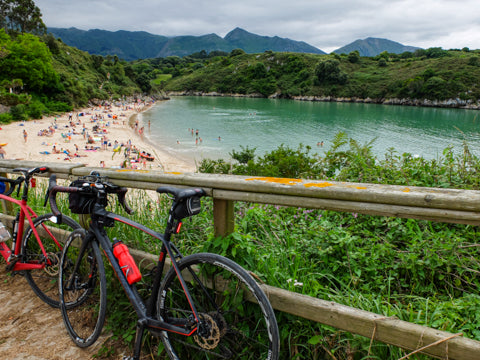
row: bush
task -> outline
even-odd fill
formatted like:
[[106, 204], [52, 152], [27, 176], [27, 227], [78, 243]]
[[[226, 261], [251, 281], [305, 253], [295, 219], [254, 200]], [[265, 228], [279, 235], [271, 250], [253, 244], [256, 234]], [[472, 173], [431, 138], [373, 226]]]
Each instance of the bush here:
[[9, 113], [1, 113], [0, 116], [0, 123], [5, 124], [11, 123], [13, 120], [13, 118], [11, 114]]
[[2, 93], [4, 94], [0, 94], [0, 103], [4, 105], [11, 106], [17, 105], [17, 104], [21, 103], [20, 97], [16, 94], [12, 93]]
[[249, 161], [254, 160], [255, 156], [256, 147], [251, 149], [247, 146], [247, 147], [240, 145], [242, 151], [238, 152], [234, 151], [233, 149], [231, 153], [229, 153], [232, 158], [236, 160], [240, 163], [243, 164], [247, 164]]
[[39, 101], [35, 101], [28, 105], [26, 110], [29, 118], [37, 119], [41, 119], [46, 111], [47, 109], [44, 104], [43, 104]]
[[358, 63], [360, 60], [360, 56], [359, 51], [356, 50], [349, 53], [347, 58], [350, 63]]
[[315, 73], [318, 84], [345, 84], [347, 80], [347, 75], [339, 69], [340, 62], [335, 59], [326, 59], [328, 60], [323, 60], [318, 63], [315, 69]]
[[26, 120], [28, 119], [27, 112], [27, 108], [24, 104], [21, 104], [14, 106], [10, 109], [10, 113], [13, 119], [13, 120], [18, 121]]
[[381, 67], [386, 67], [387, 65], [387, 63], [385, 59], [382, 58], [378, 60], [378, 66]]
[[240, 55], [246, 54], [244, 50], [237, 48], [239, 49], [233, 49], [230, 53], [230, 57], [234, 57]]

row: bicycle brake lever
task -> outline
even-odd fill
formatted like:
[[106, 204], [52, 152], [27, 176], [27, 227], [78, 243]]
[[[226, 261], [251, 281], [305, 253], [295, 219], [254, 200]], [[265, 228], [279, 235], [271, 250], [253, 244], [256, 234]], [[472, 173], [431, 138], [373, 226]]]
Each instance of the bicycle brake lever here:
[[49, 189], [46, 190], [45, 198], [43, 206], [46, 207], [48, 201], [49, 195]]
[[[21, 183], [19, 183], [17, 189], [17, 197], [19, 197], [20, 190], [21, 186]], [[25, 186], [27, 186], [26, 184]]]

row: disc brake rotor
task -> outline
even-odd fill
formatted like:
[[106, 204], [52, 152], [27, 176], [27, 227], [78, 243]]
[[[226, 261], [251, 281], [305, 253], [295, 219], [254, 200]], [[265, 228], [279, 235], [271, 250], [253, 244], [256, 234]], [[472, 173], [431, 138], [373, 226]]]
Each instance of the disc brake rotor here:
[[57, 254], [55, 253], [48, 253], [48, 264], [45, 265], [44, 270], [48, 275], [53, 276], [57, 276], [59, 272], [59, 268], [60, 260]]
[[204, 349], [210, 350], [215, 349], [220, 341], [221, 336], [221, 332], [216, 322], [213, 317], [208, 314], [203, 314], [199, 316], [202, 320], [201, 329], [197, 330], [197, 334], [194, 335], [194, 339], [197, 344]]

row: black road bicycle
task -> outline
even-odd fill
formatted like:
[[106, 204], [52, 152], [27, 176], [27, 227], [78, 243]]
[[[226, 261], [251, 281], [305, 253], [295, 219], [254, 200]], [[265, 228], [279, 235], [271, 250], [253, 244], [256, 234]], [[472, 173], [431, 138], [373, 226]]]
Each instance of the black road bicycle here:
[[[159, 187], [156, 192], [169, 194], [173, 198], [164, 234], [159, 233], [125, 217], [106, 210], [109, 194], [116, 194], [119, 202], [128, 214], [132, 212], [125, 201], [126, 188], [116, 186], [97, 173], [76, 180], [70, 187], [57, 186], [54, 175], [50, 180], [50, 205], [55, 215], [61, 216], [56, 205], [56, 195], [59, 191], [68, 193], [72, 212], [90, 214], [91, 222], [87, 231], [77, 230], [72, 233], [64, 248], [61, 259], [59, 279], [60, 305], [64, 322], [73, 341], [80, 347], [87, 347], [94, 343], [100, 335], [105, 320], [107, 301], [105, 270], [100, 247], [110, 263], [138, 317], [134, 353], [129, 359], [139, 359], [144, 331], [148, 331], [162, 340], [166, 352], [171, 359], [279, 359], [279, 334], [275, 315], [268, 298], [250, 274], [236, 263], [220, 255], [209, 253], [198, 253], [184, 257], [171, 241], [172, 235], [178, 233], [183, 219], [198, 214], [201, 209], [200, 198], [205, 195], [204, 189], [192, 188]], [[104, 228], [114, 226], [116, 221], [144, 232], [162, 244], [158, 262], [151, 286], [151, 293], [147, 301], [142, 300], [135, 283], [129, 284], [129, 272], [123, 270], [131, 265], [120, 265], [114, 253], [115, 247]], [[169, 256], [172, 265], [165, 275], [163, 270]]]

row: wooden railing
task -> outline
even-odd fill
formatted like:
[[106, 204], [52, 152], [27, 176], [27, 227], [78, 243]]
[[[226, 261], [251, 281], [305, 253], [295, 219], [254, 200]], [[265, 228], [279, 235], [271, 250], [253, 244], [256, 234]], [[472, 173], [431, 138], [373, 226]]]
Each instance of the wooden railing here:
[[[476, 225], [480, 224], [480, 191], [413, 187], [386, 185], [335, 182], [331, 181], [240, 176], [184, 173], [164, 173], [156, 171], [88, 168], [78, 164], [61, 164], [49, 163], [50, 173], [56, 173], [59, 178], [74, 178], [88, 174], [95, 169], [119, 185], [138, 189], [155, 190], [159, 185], [192, 186], [204, 188], [213, 199], [214, 206], [213, 215], [216, 235], [226, 235], [234, 230], [234, 201], [241, 201], [299, 207], [353, 212], [366, 214], [420, 219]], [[480, 360], [480, 342], [396, 319], [268, 286], [262, 285], [275, 309], [379, 341], [406, 349], [413, 350], [424, 347], [421, 352], [437, 358], [447, 359]], [[44, 163], [25, 161], [0, 160], [0, 173], [11, 173], [14, 167], [32, 167], [44, 165]], [[136, 255], [156, 261], [151, 255], [135, 252]]]

